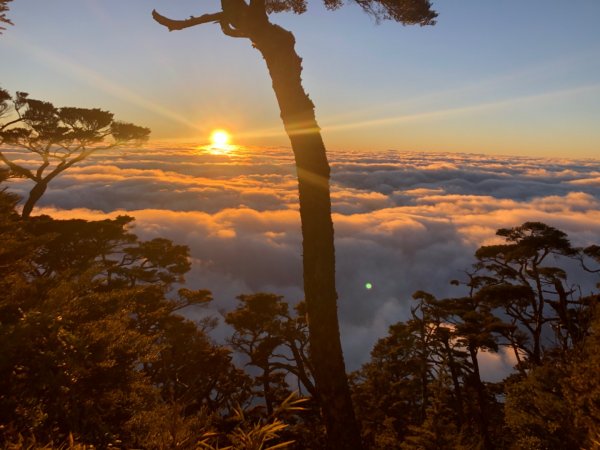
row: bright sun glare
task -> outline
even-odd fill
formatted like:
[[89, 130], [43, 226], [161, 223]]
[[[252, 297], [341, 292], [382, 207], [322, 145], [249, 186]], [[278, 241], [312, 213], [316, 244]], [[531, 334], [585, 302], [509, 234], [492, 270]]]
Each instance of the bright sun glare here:
[[227, 149], [230, 141], [230, 135], [227, 131], [223, 130], [214, 130], [212, 133], [210, 138], [212, 147], [219, 149]]

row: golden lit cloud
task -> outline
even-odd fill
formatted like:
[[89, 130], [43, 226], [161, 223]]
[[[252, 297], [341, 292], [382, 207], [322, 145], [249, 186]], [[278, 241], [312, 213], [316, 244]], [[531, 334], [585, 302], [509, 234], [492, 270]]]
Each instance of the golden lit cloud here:
[[[512, 227], [527, 221], [542, 221], [567, 232], [576, 246], [597, 243], [600, 230], [600, 190], [592, 180], [598, 177], [598, 161], [580, 160], [494, 157], [468, 154], [431, 154], [404, 152], [364, 153], [332, 152], [332, 198], [342, 330], [349, 355], [367, 354], [372, 341], [385, 333], [389, 324], [405, 317], [413, 291], [424, 289], [442, 295], [455, 295], [447, 280], [458, 278], [473, 262], [473, 252], [479, 245], [498, 242], [495, 232], [500, 227]], [[280, 293], [293, 301], [302, 299], [301, 257], [302, 253], [296, 179], [292, 155], [285, 149], [244, 148], [229, 155], [217, 155], [190, 147], [165, 148], [106, 154], [72, 169], [56, 179], [44, 197], [38, 213], [61, 217], [96, 219], [128, 213], [136, 218], [134, 231], [143, 239], [163, 236], [190, 246], [194, 265], [187, 281], [195, 288], [213, 289], [217, 308], [225, 307], [240, 293], [263, 291]], [[25, 194], [28, 185], [22, 181], [10, 183], [11, 190]], [[486, 355], [499, 364], [507, 355]]]

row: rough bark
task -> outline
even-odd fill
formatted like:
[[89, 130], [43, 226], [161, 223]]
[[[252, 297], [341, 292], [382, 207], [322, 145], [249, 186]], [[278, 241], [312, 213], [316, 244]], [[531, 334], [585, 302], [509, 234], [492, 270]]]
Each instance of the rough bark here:
[[359, 431], [352, 405], [340, 340], [337, 310], [337, 295], [335, 285], [335, 265], [334, 240], [329, 183], [330, 171], [325, 148], [315, 116], [313, 104], [301, 85], [301, 59], [294, 50], [294, 35], [278, 26], [269, 23], [250, 36], [254, 45], [261, 53], [266, 62], [280, 109], [283, 122], [294, 152], [297, 170], [303, 242], [304, 289], [309, 321], [309, 334], [315, 382], [319, 393], [330, 448], [340, 450], [361, 448]]

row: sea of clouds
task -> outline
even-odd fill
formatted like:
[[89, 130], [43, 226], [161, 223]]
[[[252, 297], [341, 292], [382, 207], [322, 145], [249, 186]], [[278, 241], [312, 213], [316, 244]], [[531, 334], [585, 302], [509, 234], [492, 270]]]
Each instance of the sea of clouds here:
[[[414, 290], [426, 290], [439, 297], [460, 295], [460, 289], [449, 284], [450, 279], [461, 279], [474, 261], [473, 253], [480, 245], [497, 242], [496, 229], [517, 226], [526, 221], [541, 221], [567, 232], [574, 245], [583, 246], [600, 242], [600, 161], [463, 154], [396, 152], [363, 153], [338, 151], [330, 153], [340, 318], [347, 365], [354, 370], [367, 360], [374, 341], [386, 334], [388, 325], [408, 318]], [[106, 152], [92, 157], [55, 179], [33, 214], [94, 219], [126, 214], [136, 217], [134, 232], [144, 240], [160, 236], [190, 247], [194, 265], [187, 277], [187, 287], [211, 289], [215, 298], [213, 311], [222, 312], [235, 308], [237, 295], [263, 291], [284, 295], [292, 304], [302, 299], [301, 240], [295, 172], [290, 148], [238, 148], [226, 153], [203, 148], [156, 145], [149, 149]], [[506, 353], [483, 355], [486, 376], [491, 379], [510, 361]], [[570, 281], [589, 293], [596, 281], [575, 276]], [[30, 185], [24, 180], [9, 182], [9, 190], [25, 195]], [[36, 166], [32, 156], [8, 151], [17, 163]], [[222, 326], [215, 331], [215, 339], [223, 339], [228, 331]], [[189, 311], [191, 317], [201, 317], [206, 311]]]

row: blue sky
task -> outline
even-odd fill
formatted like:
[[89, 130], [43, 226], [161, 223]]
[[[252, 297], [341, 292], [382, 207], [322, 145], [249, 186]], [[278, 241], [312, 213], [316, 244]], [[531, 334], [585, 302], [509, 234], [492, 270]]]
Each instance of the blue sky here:
[[[600, 31], [600, 4], [597, 0], [488, 2], [471, 0], [434, 1], [439, 17], [435, 27], [405, 27], [388, 21], [378, 25], [352, 3], [335, 12], [328, 12], [317, 2], [309, 2], [309, 10], [305, 15], [281, 14], [271, 18], [296, 34], [298, 53], [304, 58], [304, 85], [314, 101], [327, 145], [333, 149], [380, 150], [458, 151], [546, 156], [597, 157], [600, 152]], [[3, 62], [0, 84], [11, 91], [23, 90], [59, 105], [99, 107], [113, 111], [119, 118], [151, 127], [155, 139], [205, 143], [212, 128], [229, 128], [238, 144], [287, 145], [268, 75], [260, 55], [247, 41], [223, 36], [217, 26], [207, 25], [170, 34], [151, 20], [152, 8], [176, 19], [217, 10], [218, 4], [212, 1], [117, 0], [18, 0], [11, 5], [10, 17], [16, 23], [0, 37], [0, 56]]]

